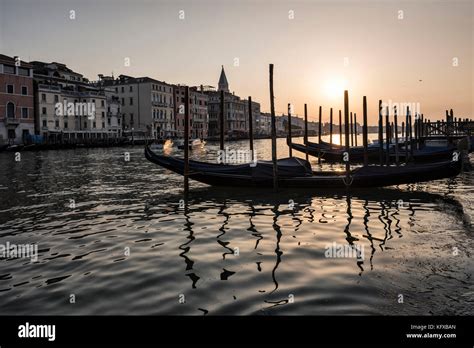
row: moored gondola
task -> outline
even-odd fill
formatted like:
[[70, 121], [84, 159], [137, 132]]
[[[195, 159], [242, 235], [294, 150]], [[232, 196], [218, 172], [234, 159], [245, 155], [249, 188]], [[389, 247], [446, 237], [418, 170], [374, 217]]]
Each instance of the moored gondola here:
[[[358, 168], [351, 171], [349, 181], [346, 177], [346, 173], [342, 171], [318, 172], [313, 172], [308, 161], [298, 158], [293, 157], [278, 160], [278, 183], [280, 187], [319, 188], [341, 188], [378, 187], [405, 184], [440, 179], [455, 176], [461, 171], [461, 161], [452, 161], [422, 164], [410, 164], [397, 167], [393, 166], [389, 167], [369, 166]], [[207, 184], [217, 186], [250, 187], [272, 187], [273, 183], [272, 168], [272, 162], [260, 161], [255, 164], [232, 165], [216, 164], [194, 161], [189, 161], [189, 178]], [[145, 147], [145, 157], [150, 161], [181, 175], [184, 173], [184, 159], [167, 156], [159, 155]]]

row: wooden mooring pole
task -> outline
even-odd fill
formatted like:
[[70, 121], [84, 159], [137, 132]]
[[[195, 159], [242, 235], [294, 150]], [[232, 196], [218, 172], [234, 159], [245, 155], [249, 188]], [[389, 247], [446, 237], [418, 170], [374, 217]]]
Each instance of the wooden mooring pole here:
[[350, 134], [351, 142], [351, 146], [354, 146], [354, 141], [353, 124], [353, 114], [354, 113], [350, 112]]
[[358, 146], [357, 137], [358, 133], [357, 124], [357, 117], [355, 112], [354, 114], [354, 130], [355, 144], [356, 148]]
[[379, 144], [379, 159], [380, 165], [383, 165], [383, 151], [384, 153], [383, 146], [383, 125], [382, 106], [382, 100], [379, 100], [379, 120], [378, 124], [379, 130], [378, 128]]
[[248, 106], [249, 134], [249, 143], [251, 155], [251, 160], [254, 161], [254, 146], [253, 142], [254, 142], [253, 128], [253, 124], [252, 105], [252, 100], [250, 95], [248, 98]]
[[387, 105], [386, 110], [385, 120], [386, 132], [386, 142], [385, 146], [386, 156], [386, 165], [389, 166], [390, 164], [390, 127], [389, 112], [389, 108]]
[[342, 127], [342, 119], [341, 110], [339, 110], [339, 135], [340, 141], [339, 143], [342, 147], [343, 144], [343, 140]]
[[333, 138], [333, 108], [330, 108], [330, 126], [329, 124], [330, 130], [330, 144], [332, 145], [330, 145], [332, 148]]
[[184, 123], [185, 121], [184, 128], [184, 190], [186, 195], [189, 190], [189, 88], [190, 87], [186, 86], [185, 91], [185, 108]]
[[348, 92], [346, 89], [344, 92], [344, 110], [345, 132], [345, 156], [347, 156], [346, 161], [345, 172], [346, 170], [346, 186], [350, 181], [350, 155], [349, 134], [350, 131], [349, 126], [349, 107]]
[[397, 108], [398, 107], [394, 106], [394, 127], [395, 145], [395, 160], [397, 167], [399, 164], [399, 158], [398, 139], [398, 127], [397, 112]]
[[291, 145], [292, 141], [292, 130], [291, 111], [291, 105], [292, 104], [288, 103], [288, 134], [287, 141], [289, 149], [289, 157], [292, 157], [292, 149]]
[[223, 151], [224, 149], [224, 140], [225, 124], [224, 120], [225, 116], [225, 100], [224, 102], [225, 97], [224, 90], [221, 90], [220, 97], [220, 111], [219, 120], [220, 140], [220, 150]]
[[[322, 106], [319, 106], [319, 117], [318, 134], [318, 143], [321, 144], [322, 138], [321, 140], [322, 134]], [[321, 157], [318, 152], [318, 164], [321, 164]]]
[[274, 102], [273, 79], [273, 64], [269, 64], [269, 78], [270, 96], [271, 118], [271, 125], [272, 147], [272, 152], [273, 174], [273, 187], [275, 191], [278, 190], [278, 175], [277, 160], [276, 137], [276, 124], [275, 113]]
[[[308, 128], [307, 109], [307, 104], [304, 104], [304, 143], [306, 146], [308, 142]], [[307, 146], [305, 148], [306, 161], [310, 160], [309, 159]]]
[[366, 96], [363, 96], [363, 138], [364, 158], [364, 166], [368, 166], [368, 138], [367, 109], [367, 103]]

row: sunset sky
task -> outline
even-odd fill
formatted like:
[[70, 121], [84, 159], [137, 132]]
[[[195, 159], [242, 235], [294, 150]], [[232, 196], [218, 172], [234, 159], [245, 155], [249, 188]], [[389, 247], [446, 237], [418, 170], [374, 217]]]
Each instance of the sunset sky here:
[[[268, 64], [275, 64], [275, 92], [277, 113], [286, 112], [286, 103], [293, 103], [296, 112], [301, 115], [306, 102], [311, 116], [315, 117], [318, 106], [322, 104], [326, 121], [330, 107], [341, 108], [344, 87], [349, 90], [351, 110], [361, 115], [362, 95], [368, 96], [370, 123], [375, 124], [378, 99], [421, 104], [421, 112], [433, 119], [443, 118], [445, 108], [454, 108], [455, 116], [472, 117], [474, 94], [473, 50], [474, 14], [473, 1], [283, 1], [203, 0], [199, 1], [115, 0], [0, 0], [0, 53], [20, 56], [22, 60], [59, 61], [94, 81], [98, 74], [115, 75], [148, 76], [171, 83], [217, 85], [221, 64], [225, 67], [231, 90], [241, 97], [249, 96], [261, 103], [262, 111], [269, 111]], [[130, 57], [131, 67], [124, 66], [125, 57]], [[76, 19], [70, 19], [70, 10], [75, 11]]]

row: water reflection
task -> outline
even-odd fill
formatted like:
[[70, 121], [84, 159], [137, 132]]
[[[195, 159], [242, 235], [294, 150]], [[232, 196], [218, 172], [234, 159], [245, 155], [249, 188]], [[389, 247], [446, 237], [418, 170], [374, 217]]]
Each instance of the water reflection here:
[[[303, 226], [315, 224], [316, 214], [320, 215], [319, 223], [324, 224], [330, 219], [340, 218], [337, 211], [329, 214], [321, 203], [331, 201], [338, 202], [343, 198], [345, 203], [344, 217], [346, 223], [341, 231], [347, 244], [355, 250], [357, 245], [364, 243], [358, 236], [367, 241], [370, 250], [367, 257], [355, 258], [355, 271], [360, 277], [365, 270], [364, 261], [370, 265], [370, 270], [374, 270], [375, 257], [377, 253], [390, 249], [390, 242], [395, 236], [403, 238], [400, 215], [405, 215], [409, 226], [415, 226], [417, 210], [424, 211], [423, 205], [435, 202], [441, 207], [438, 211], [444, 211], [448, 206], [462, 220], [465, 216], [462, 205], [456, 200], [448, 196], [416, 191], [405, 191], [389, 188], [349, 194], [341, 193], [334, 194], [330, 193], [316, 195], [305, 192], [281, 192], [268, 198], [258, 194], [250, 195], [234, 190], [223, 192], [217, 188], [208, 187], [191, 191], [181, 212], [185, 216], [183, 229], [187, 234], [187, 241], [179, 246], [181, 256], [186, 261], [185, 273], [192, 281], [192, 288], [196, 288], [199, 276], [192, 272], [195, 261], [191, 257], [191, 250], [195, 237], [193, 219], [199, 219], [209, 210], [213, 210], [215, 206], [219, 207], [217, 214], [221, 219], [215, 237], [219, 246], [226, 250], [221, 254], [224, 261], [228, 255], [235, 255], [235, 249], [230, 247], [232, 239], [227, 236], [227, 231], [232, 228], [232, 220], [240, 221], [243, 215], [250, 226], [246, 229], [255, 240], [253, 250], [258, 251], [260, 242], [266, 237], [259, 231], [260, 226], [254, 222], [255, 217], [271, 213], [271, 228], [274, 233], [272, 238], [274, 245], [274, 261], [270, 271], [273, 287], [267, 294], [275, 293], [279, 289], [278, 269], [284, 258], [284, 251], [280, 245], [283, 234], [286, 233], [296, 239], [299, 231]], [[278, 220], [285, 216], [291, 218], [292, 224], [286, 226], [284, 233]], [[225, 269], [219, 274], [220, 280], [226, 280], [237, 272]], [[354, 219], [362, 220], [363, 232], [359, 226], [351, 226]], [[257, 271], [262, 273], [262, 261], [255, 261]], [[155, 203], [151, 201], [148, 205], [163, 204], [163, 202]], [[180, 200], [182, 196], [176, 196], [172, 201]], [[315, 209], [316, 202], [320, 202], [319, 209]], [[294, 202], [288, 209], [288, 201]], [[334, 234], [334, 241], [340, 237]], [[371, 231], [371, 226], [374, 226], [375, 232]]]

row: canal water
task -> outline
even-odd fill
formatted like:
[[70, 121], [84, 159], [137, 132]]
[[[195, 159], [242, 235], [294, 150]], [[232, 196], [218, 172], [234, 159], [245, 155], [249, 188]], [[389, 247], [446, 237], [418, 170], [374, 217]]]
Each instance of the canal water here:
[[[146, 161], [140, 146], [125, 148], [83, 149], [21, 153], [21, 161], [15, 161], [15, 153], [0, 153], [0, 246], [37, 244], [38, 258], [0, 257], [0, 315], [27, 315], [126, 314], [245, 315], [306, 315], [373, 314], [391, 315], [442, 314], [472, 315], [474, 311], [473, 262], [474, 172], [464, 173], [455, 178], [395, 187], [344, 192], [308, 190], [281, 190], [277, 195], [266, 189], [213, 188], [191, 181], [189, 198], [185, 201], [182, 188], [183, 178]], [[218, 145], [209, 143], [202, 149], [193, 151], [193, 158], [216, 161]], [[259, 159], [271, 158], [270, 139], [255, 141]], [[284, 139], [278, 139], [279, 157], [288, 155]], [[247, 149], [247, 141], [228, 143], [231, 149]], [[182, 156], [182, 151], [172, 149], [169, 154]], [[317, 160], [312, 160], [314, 169], [318, 169]], [[131, 160], [124, 160], [126, 151]]]

